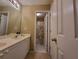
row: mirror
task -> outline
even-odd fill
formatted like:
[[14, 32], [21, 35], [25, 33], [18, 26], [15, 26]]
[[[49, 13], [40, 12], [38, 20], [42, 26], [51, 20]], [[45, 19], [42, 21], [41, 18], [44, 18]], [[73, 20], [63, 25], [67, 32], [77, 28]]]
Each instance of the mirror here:
[[[20, 26], [21, 28], [21, 21], [20, 23], [21, 19], [21, 8], [20, 4], [16, 1], [16, 2], [19, 4], [13, 4], [9, 1], [14, 1], [16, 0], [0, 0], [0, 35], [5, 35], [6, 34], [20, 32], [21, 31]], [[16, 7], [16, 5], [17, 5], [17, 6]]]

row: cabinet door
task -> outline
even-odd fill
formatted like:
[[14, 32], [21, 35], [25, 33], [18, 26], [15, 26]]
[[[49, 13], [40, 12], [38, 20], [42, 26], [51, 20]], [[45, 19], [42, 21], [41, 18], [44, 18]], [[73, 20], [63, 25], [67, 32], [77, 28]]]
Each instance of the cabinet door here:
[[18, 58], [19, 53], [17, 52], [20, 52], [18, 49], [17, 45], [15, 45], [11, 47], [5, 50], [5, 51], [8, 50], [8, 51], [3, 57], [3, 59], [18, 59], [19, 57]]
[[21, 42], [20, 42], [13, 46], [5, 50], [5, 51], [8, 50], [8, 52], [4, 55], [3, 59], [24, 59], [28, 52], [29, 48], [29, 42], [28, 44], [29, 40], [30, 39], [26, 39], [24, 40]]

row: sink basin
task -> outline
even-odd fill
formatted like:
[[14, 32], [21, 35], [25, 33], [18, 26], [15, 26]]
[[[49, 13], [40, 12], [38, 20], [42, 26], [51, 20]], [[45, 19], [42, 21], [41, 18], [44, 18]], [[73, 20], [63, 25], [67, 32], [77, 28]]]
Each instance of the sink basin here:
[[6, 45], [6, 43], [4, 42], [0, 42], [0, 47], [2, 47]]

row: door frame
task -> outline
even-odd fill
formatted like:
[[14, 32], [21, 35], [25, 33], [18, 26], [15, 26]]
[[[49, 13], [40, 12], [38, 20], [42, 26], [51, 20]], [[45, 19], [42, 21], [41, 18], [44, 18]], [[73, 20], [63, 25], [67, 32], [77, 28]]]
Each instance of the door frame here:
[[0, 11], [0, 13], [7, 13], [8, 14], [7, 19], [6, 31], [6, 34], [8, 34], [8, 29], [9, 17], [9, 11]]
[[[36, 51], [36, 19], [37, 21], [36, 17], [37, 19], [36, 14], [38, 12], [45, 12], [49, 14], [51, 12], [49, 11], [44, 11], [38, 10], [40, 11], [35, 11], [35, 20], [34, 27], [35, 25], [34, 32], [34, 51]], [[49, 28], [48, 26], [47, 30]], [[47, 21], [48, 21], [48, 20], [47, 19]], [[48, 40], [48, 39], [47, 38], [47, 40]], [[48, 50], [48, 49], [47, 48], [47, 50]]]

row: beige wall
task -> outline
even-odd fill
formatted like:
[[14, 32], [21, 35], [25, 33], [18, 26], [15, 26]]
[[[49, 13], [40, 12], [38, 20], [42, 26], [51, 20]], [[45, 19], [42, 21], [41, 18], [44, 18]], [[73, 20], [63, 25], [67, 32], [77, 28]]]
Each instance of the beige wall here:
[[34, 46], [34, 30], [35, 18], [35, 11], [47, 11], [51, 8], [50, 7], [49, 5], [38, 5], [36, 6], [23, 6], [22, 9], [22, 24], [21, 29], [22, 33], [30, 33], [32, 37], [31, 42], [31, 48], [35, 47]]
[[[13, 8], [6, 6], [7, 7], [1, 6], [0, 7], [0, 11], [8, 11], [9, 13], [9, 18], [8, 29], [8, 33], [13, 33], [19, 31], [20, 31], [20, 26], [21, 14], [21, 10], [17, 10]], [[17, 26], [17, 30], [16, 28]]]
[[[32, 39], [31, 39], [31, 48], [33, 48], [34, 47], [34, 24], [35, 24], [35, 11], [48, 11], [50, 9], [50, 5], [33, 5], [33, 6], [22, 6], [22, 10], [18, 11], [18, 10], [9, 7], [0, 7], [0, 11], [8, 11], [9, 13], [8, 33], [14, 33], [14, 32], [20, 31], [20, 20], [21, 20], [21, 31], [22, 33], [30, 33], [32, 37]], [[23, 13], [21, 14], [21, 12]], [[15, 29], [17, 27], [17, 29]], [[22, 16], [21, 16], [22, 15]], [[22, 17], [22, 18], [21, 17]]]

